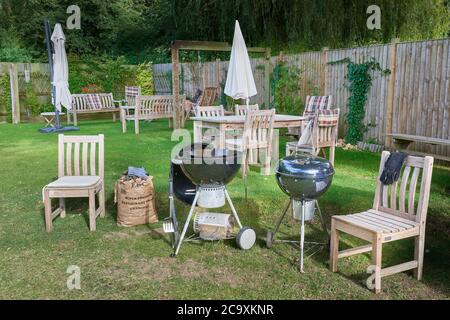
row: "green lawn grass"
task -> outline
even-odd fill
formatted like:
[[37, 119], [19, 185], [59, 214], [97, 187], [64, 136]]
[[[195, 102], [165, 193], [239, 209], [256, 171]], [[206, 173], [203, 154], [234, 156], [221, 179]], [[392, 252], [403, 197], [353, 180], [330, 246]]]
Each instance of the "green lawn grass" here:
[[[370, 262], [370, 255], [362, 255], [340, 260], [338, 274], [328, 271], [328, 252], [324, 251], [306, 259], [304, 275], [299, 273], [294, 263], [299, 251], [285, 244], [275, 244], [272, 249], [265, 249], [264, 239], [267, 228], [272, 228], [288, 199], [279, 189], [273, 176], [260, 176], [254, 168], [249, 177], [249, 198], [247, 202], [243, 199], [243, 181], [238, 176], [229, 186], [230, 194], [244, 224], [257, 229], [258, 243], [249, 251], [242, 251], [236, 248], [234, 241], [191, 243], [185, 244], [177, 258], [170, 258], [171, 247], [161, 229], [161, 224], [124, 228], [116, 225], [116, 208], [114, 204], [114, 182], [129, 165], [144, 166], [154, 178], [160, 219], [168, 216], [168, 173], [171, 149], [177, 143], [171, 141], [171, 131], [167, 126], [167, 120], [141, 124], [141, 134], [137, 137], [131, 129], [126, 135], [121, 133], [120, 124], [105, 120], [81, 121], [79, 134], [105, 134], [105, 174], [107, 209], [106, 218], [97, 220], [97, 232], [89, 232], [87, 224], [87, 201], [83, 199], [68, 200], [68, 216], [64, 219], [55, 219], [53, 233], [45, 233], [41, 188], [57, 176], [57, 134], [39, 134], [40, 124], [0, 125], [0, 299], [20, 298], [35, 299], [243, 299], [448, 299], [450, 291], [450, 169], [436, 166], [433, 172], [432, 190], [428, 214], [424, 278], [420, 283], [407, 273], [394, 275], [383, 279], [383, 294], [375, 295], [365, 288], [366, 275], [365, 271]], [[376, 154], [338, 149], [336, 155], [336, 173], [331, 188], [320, 200], [321, 208], [327, 215], [357, 212], [371, 208], [380, 155]], [[383, 261], [386, 266], [412, 259], [413, 243], [409, 240], [385, 244]], [[81, 290], [68, 290], [65, 284], [69, 275], [65, 272], [70, 264], [81, 267]], [[308, 229], [307, 238], [326, 239], [316, 220]], [[291, 221], [283, 230], [287, 237], [298, 238], [298, 222]], [[178, 216], [185, 220], [188, 207], [178, 204]], [[344, 246], [358, 245], [358, 240], [344, 236]]]

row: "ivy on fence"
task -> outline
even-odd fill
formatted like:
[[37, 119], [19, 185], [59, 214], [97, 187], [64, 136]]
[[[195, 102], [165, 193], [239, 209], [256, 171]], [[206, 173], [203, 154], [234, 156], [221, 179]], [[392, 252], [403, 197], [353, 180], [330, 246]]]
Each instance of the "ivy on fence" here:
[[351, 61], [349, 57], [344, 59], [330, 62], [327, 63], [331, 65], [341, 63], [346, 63], [348, 72], [346, 78], [349, 82], [348, 87], [350, 94], [347, 104], [348, 106], [348, 112], [346, 116], [346, 120], [348, 125], [348, 129], [345, 136], [346, 143], [356, 145], [358, 141], [362, 141], [365, 132], [367, 132], [371, 124], [365, 125], [363, 122], [365, 115], [365, 107], [369, 90], [372, 84], [373, 77], [371, 71], [380, 71], [383, 76], [391, 73], [390, 69], [383, 69], [377, 61], [373, 58], [361, 63], [356, 63]]
[[6, 112], [7, 122], [11, 123], [12, 121], [11, 97], [10, 88], [10, 79], [8, 74], [6, 73], [2, 73], [4, 74], [0, 74], [0, 110], [4, 109]]

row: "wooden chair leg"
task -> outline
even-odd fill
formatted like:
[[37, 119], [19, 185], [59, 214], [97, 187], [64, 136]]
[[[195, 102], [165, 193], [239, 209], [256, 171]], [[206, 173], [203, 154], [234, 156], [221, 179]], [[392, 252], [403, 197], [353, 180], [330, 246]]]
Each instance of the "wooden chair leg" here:
[[47, 232], [51, 232], [53, 230], [52, 217], [51, 199], [49, 196], [49, 192], [50, 191], [46, 190], [44, 192], [44, 197], [45, 217], [45, 222], [46, 230]]
[[337, 272], [338, 268], [339, 238], [339, 232], [336, 228], [335, 223], [335, 221], [332, 217], [331, 225], [330, 246], [330, 270], [333, 272]]
[[77, 126], [77, 115], [75, 111], [73, 114], [73, 118], [74, 126]]
[[334, 167], [335, 153], [335, 147], [333, 146], [329, 148], [329, 160], [333, 167]]
[[376, 234], [374, 237], [373, 243], [372, 256], [372, 263], [375, 267], [375, 293], [380, 293], [381, 291], [381, 280], [382, 258], [382, 239], [381, 234]]
[[271, 167], [270, 168], [271, 160], [271, 150], [269, 146], [267, 149], [265, 149], [263, 169], [263, 174], [266, 175], [270, 175], [270, 171]]
[[127, 129], [126, 115], [124, 110], [121, 110], [120, 113], [121, 113], [121, 117], [122, 131], [124, 133], [126, 133]]
[[90, 190], [89, 193], [89, 225], [90, 231], [95, 231], [96, 229], [96, 217], [95, 198], [95, 190]]
[[420, 280], [422, 279], [423, 269], [424, 249], [425, 238], [425, 234], [424, 230], [421, 230], [421, 234], [419, 236], [415, 237], [415, 247], [414, 258], [417, 262], [418, 265], [416, 269], [414, 269], [414, 276], [418, 279], [416, 280]]
[[99, 192], [99, 206], [101, 211], [100, 216], [101, 217], [105, 217], [106, 212], [105, 209], [105, 195], [104, 184], [103, 182], [101, 190]]
[[135, 119], [135, 134], [139, 134], [139, 120], [137, 119]]
[[59, 204], [61, 211], [60, 216], [61, 218], [65, 218], [66, 216], [65, 199], [66, 198], [59, 198]]
[[113, 122], [116, 122], [116, 114], [114, 111], [112, 114], [113, 118]]

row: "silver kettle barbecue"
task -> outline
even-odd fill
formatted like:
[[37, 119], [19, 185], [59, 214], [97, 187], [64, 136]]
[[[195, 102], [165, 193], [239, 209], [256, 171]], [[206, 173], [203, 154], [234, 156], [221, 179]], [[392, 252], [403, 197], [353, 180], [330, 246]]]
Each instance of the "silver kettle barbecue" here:
[[[305, 222], [313, 219], [316, 207], [318, 210], [323, 229], [327, 230], [323, 215], [318, 204], [317, 199], [326, 192], [331, 184], [334, 173], [334, 169], [329, 161], [323, 158], [310, 155], [300, 154], [298, 153], [279, 160], [276, 171], [276, 180], [281, 190], [290, 197], [290, 201], [277, 221], [274, 231], [267, 231], [266, 245], [269, 249], [274, 242], [291, 242], [298, 243], [298, 241], [280, 240], [275, 240], [275, 235], [278, 231], [290, 207], [292, 207], [293, 219], [301, 221], [300, 234], [300, 271], [303, 272], [304, 249], [305, 242], [304, 240]], [[320, 245], [320, 243], [314, 242], [310, 242], [307, 244]]]

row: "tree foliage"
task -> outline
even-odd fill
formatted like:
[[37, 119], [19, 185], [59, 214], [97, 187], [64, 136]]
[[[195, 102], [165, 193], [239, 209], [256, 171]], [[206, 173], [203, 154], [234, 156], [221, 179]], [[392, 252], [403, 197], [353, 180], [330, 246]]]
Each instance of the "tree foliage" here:
[[[76, 4], [81, 8], [81, 30], [66, 30], [68, 51], [75, 54], [94, 54], [123, 55], [132, 63], [146, 61], [163, 62], [170, 59], [169, 44], [174, 39], [222, 41], [230, 42], [233, 34], [234, 20], [239, 19], [247, 44], [255, 46], [271, 46], [274, 50], [295, 51], [319, 49], [324, 46], [334, 48], [388, 41], [395, 36], [405, 40], [430, 39], [449, 35], [449, 17], [448, 0], [320, 0], [297, 0], [283, 1], [261, 0], [77, 0]], [[60, 22], [64, 25], [68, 16], [66, 10], [73, 0], [0, 0], [0, 48], [9, 47], [10, 55], [22, 58], [22, 53], [35, 60], [45, 60], [44, 34], [42, 24], [44, 19], [49, 19], [51, 23]], [[375, 3], [381, 7], [381, 30], [370, 30], [366, 27], [367, 7]], [[197, 59], [196, 52], [185, 54], [182, 59]]]

